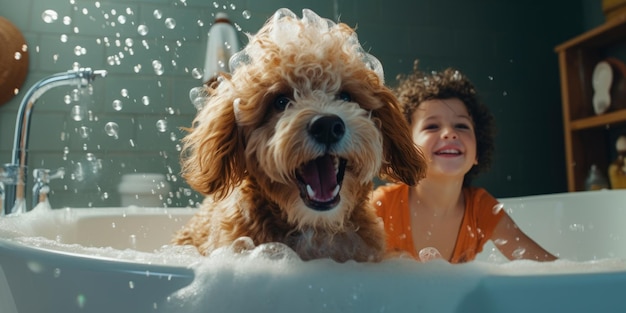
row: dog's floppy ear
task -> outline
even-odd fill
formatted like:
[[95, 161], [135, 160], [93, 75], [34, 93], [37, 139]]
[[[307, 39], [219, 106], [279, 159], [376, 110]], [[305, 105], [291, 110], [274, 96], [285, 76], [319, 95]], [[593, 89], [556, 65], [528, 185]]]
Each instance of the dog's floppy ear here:
[[205, 105], [198, 113], [188, 134], [182, 139], [183, 145], [181, 156], [181, 165], [182, 175], [193, 189], [205, 195], [213, 195], [217, 199], [221, 199], [227, 196], [230, 192], [243, 178], [245, 170], [245, 162], [243, 158], [243, 141], [237, 127], [233, 105], [234, 100], [227, 86], [217, 86], [228, 82], [214, 83], [210, 87], [206, 87], [210, 95]]
[[381, 168], [381, 176], [384, 178], [389, 178], [395, 181], [401, 181], [408, 185], [414, 186], [425, 176], [427, 164], [422, 152], [419, 148], [413, 141], [409, 125], [405, 121], [399, 107], [397, 98], [388, 89], [379, 93], [378, 96], [385, 104], [380, 108], [375, 110], [372, 114], [380, 121], [380, 128], [383, 136], [384, 162]]

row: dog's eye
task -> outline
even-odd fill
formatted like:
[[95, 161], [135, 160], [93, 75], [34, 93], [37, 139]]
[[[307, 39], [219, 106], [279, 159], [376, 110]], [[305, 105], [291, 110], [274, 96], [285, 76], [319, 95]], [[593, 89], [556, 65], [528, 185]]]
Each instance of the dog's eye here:
[[279, 95], [274, 101], [274, 106], [277, 111], [284, 111], [288, 105], [291, 101], [291, 99], [283, 95]]
[[352, 100], [351, 95], [347, 92], [343, 91], [339, 93], [338, 93], [336, 97], [339, 101], [340, 100], [347, 102], [350, 102]]

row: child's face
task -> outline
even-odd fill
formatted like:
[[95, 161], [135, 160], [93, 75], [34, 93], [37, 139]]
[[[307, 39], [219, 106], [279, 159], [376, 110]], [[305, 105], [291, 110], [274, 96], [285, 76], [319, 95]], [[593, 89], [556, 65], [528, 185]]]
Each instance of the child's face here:
[[458, 98], [428, 100], [421, 103], [414, 112], [412, 118], [412, 133], [414, 142], [420, 147], [429, 163], [427, 177], [440, 176], [453, 176], [461, 179], [477, 162], [476, 148], [477, 146], [473, 122], [464, 103]]

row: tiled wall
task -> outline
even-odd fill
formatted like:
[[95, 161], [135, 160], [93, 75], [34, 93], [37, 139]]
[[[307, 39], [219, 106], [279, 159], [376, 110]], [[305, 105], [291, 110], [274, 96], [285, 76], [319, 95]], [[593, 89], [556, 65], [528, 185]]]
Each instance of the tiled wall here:
[[[473, 79], [484, 99], [496, 115], [498, 125], [497, 154], [493, 170], [478, 181], [499, 197], [565, 191], [565, 181], [558, 66], [553, 47], [584, 30], [581, 2], [564, 0], [544, 2], [540, 7], [527, 1], [467, 0], [422, 0], [406, 2], [399, 0], [325, 0], [321, 1], [255, 0], [226, 1], [186, 0], [30, 0], [14, 1], [0, 0], [0, 15], [8, 18], [22, 30], [28, 43], [31, 63], [28, 78], [20, 94], [0, 108], [0, 163], [9, 162], [16, 110], [26, 89], [45, 76], [70, 69], [75, 62], [81, 66], [108, 70], [108, 77], [94, 82], [92, 95], [67, 104], [64, 97], [71, 94], [72, 88], [57, 88], [48, 92], [37, 102], [31, 130], [30, 168], [67, 168], [68, 174], [65, 179], [53, 183], [54, 194], [51, 200], [54, 207], [120, 205], [117, 189], [121, 174], [136, 172], [156, 172], [168, 174], [175, 193], [168, 206], [184, 206], [199, 200], [178, 177], [177, 143], [183, 134], [177, 127], [189, 125], [195, 111], [188, 98], [188, 91], [201, 83], [190, 74], [193, 68], [202, 68], [207, 33], [216, 12], [225, 10], [242, 31], [254, 33], [277, 8], [288, 7], [299, 15], [302, 8], [311, 8], [319, 14], [355, 26], [364, 47], [381, 60], [385, 68], [387, 82], [393, 86], [396, 74], [410, 72], [413, 59], [419, 58], [424, 69], [438, 70], [448, 66], [458, 67]], [[91, 111], [82, 121], [76, 121], [69, 112], [75, 104]], [[52, 23], [44, 23], [42, 13], [48, 9], [56, 11], [59, 19]], [[106, 134], [105, 125], [111, 121], [119, 125], [117, 138]], [[164, 65], [164, 75], [157, 75], [151, 65], [156, 59]], [[161, 133], [156, 126], [158, 120], [167, 120], [167, 130]], [[148, 35], [141, 36], [136, 29], [142, 24], [148, 27]], [[79, 164], [87, 173], [81, 179], [75, 175]], [[165, 18], [173, 18], [177, 24], [171, 29], [166, 26]], [[93, 171], [92, 157], [100, 160], [101, 168]], [[123, 103], [119, 112], [112, 105], [116, 99]], [[155, 17], [154, 11], [163, 12], [160, 19]], [[143, 97], [149, 97], [149, 104], [144, 106]], [[71, 21], [64, 24], [63, 17], [69, 17]], [[248, 40], [240, 33], [241, 43]], [[83, 47], [85, 53], [75, 53]]]

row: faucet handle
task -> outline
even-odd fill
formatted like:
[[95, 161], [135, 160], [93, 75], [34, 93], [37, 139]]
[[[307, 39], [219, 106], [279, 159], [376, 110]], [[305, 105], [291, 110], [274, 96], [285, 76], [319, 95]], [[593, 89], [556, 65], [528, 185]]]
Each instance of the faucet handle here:
[[50, 190], [49, 182], [53, 179], [63, 178], [65, 174], [65, 169], [62, 167], [54, 171], [47, 169], [38, 168], [33, 170], [33, 175], [35, 179], [35, 183], [33, 189], [33, 207], [37, 203], [47, 202], [48, 198], [48, 194]]
[[34, 169], [33, 175], [35, 179], [37, 182], [41, 182], [46, 184], [50, 182], [51, 180], [55, 179], [64, 178], [65, 173], [65, 169], [62, 167], [52, 171], [49, 169], [37, 168], [39, 169]]

